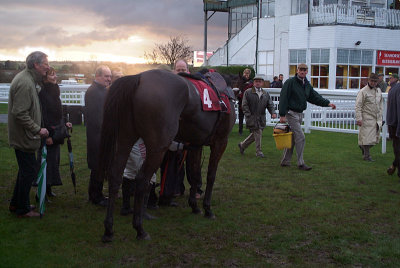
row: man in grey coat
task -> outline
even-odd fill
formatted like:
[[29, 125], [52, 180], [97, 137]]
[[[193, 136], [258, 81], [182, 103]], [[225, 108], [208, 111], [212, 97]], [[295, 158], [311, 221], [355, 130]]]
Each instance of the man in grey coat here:
[[41, 138], [47, 137], [49, 133], [46, 128], [41, 127], [42, 116], [38, 93], [40, 92], [42, 80], [49, 68], [47, 56], [44, 52], [36, 51], [28, 55], [26, 59], [27, 67], [23, 71], [16, 75], [11, 84], [10, 88], [8, 106], [8, 136], [10, 146], [14, 148], [18, 164], [18, 174], [12, 198], [10, 203], [9, 210], [16, 213], [19, 217], [38, 217], [40, 214], [32, 210], [33, 206], [30, 205], [29, 194], [32, 183], [37, 176], [36, 161], [36, 152], [39, 148], [41, 143]]
[[264, 157], [261, 147], [262, 132], [266, 125], [266, 110], [267, 108], [273, 119], [277, 117], [274, 106], [269, 94], [262, 88], [264, 83], [264, 79], [263, 75], [256, 74], [253, 80], [253, 87], [246, 90], [243, 97], [242, 104], [243, 113], [244, 113], [246, 121], [246, 126], [250, 131], [251, 133], [245, 140], [238, 144], [241, 154], [244, 154], [245, 149], [252, 143], [255, 142], [256, 144], [256, 156], [262, 158]]
[[85, 94], [85, 118], [87, 142], [87, 156], [88, 168], [91, 170], [88, 190], [89, 196], [89, 201], [97, 205], [103, 206], [107, 206], [109, 200], [102, 194], [103, 186], [103, 182], [98, 177], [98, 163], [100, 139], [103, 116], [103, 108], [106, 96], [108, 86], [110, 85], [112, 76], [109, 67], [105, 66], [99, 66], [95, 72], [95, 80], [88, 89]]

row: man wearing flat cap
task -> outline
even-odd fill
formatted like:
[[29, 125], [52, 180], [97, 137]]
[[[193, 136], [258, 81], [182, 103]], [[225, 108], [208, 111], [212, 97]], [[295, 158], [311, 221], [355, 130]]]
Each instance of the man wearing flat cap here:
[[251, 134], [242, 142], [238, 144], [241, 154], [244, 154], [245, 149], [252, 143], [255, 142], [256, 146], [256, 156], [264, 159], [264, 155], [261, 149], [262, 132], [266, 125], [266, 110], [267, 108], [273, 119], [277, 117], [274, 106], [269, 94], [262, 88], [264, 83], [264, 75], [256, 74], [253, 80], [253, 86], [245, 91], [242, 102], [242, 106], [243, 112], [245, 116], [246, 122], [246, 127], [250, 130]]
[[310, 171], [312, 168], [306, 165], [303, 159], [303, 154], [305, 143], [305, 136], [302, 130], [301, 125], [303, 118], [303, 112], [307, 107], [307, 102], [324, 107], [330, 107], [336, 110], [336, 106], [327, 99], [323, 98], [320, 94], [315, 91], [307, 79], [306, 76], [308, 72], [308, 68], [306, 64], [302, 63], [297, 66], [297, 74], [293, 77], [285, 81], [282, 89], [280, 95], [279, 107], [280, 121], [282, 123], [288, 123], [293, 133], [292, 144], [292, 148], [284, 150], [283, 157], [280, 165], [283, 167], [289, 167], [294, 148], [296, 148], [297, 158], [297, 165], [300, 170]]
[[370, 148], [379, 142], [380, 136], [380, 131], [382, 127], [383, 99], [381, 90], [378, 86], [379, 78], [377, 74], [371, 73], [368, 79], [367, 85], [358, 92], [355, 105], [356, 121], [357, 125], [359, 126], [358, 143], [363, 155], [363, 160], [371, 162], [373, 161], [370, 155]]

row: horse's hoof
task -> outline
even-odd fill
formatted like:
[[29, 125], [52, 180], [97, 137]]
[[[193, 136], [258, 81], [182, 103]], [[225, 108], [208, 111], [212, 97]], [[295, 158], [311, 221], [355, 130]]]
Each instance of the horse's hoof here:
[[102, 237], [102, 241], [103, 243], [107, 243], [112, 242], [113, 238], [113, 235], [103, 235]]
[[143, 233], [139, 235], [139, 233], [136, 238], [138, 239], [136, 240], [151, 240], [151, 239], [150, 235], [146, 232], [143, 232]]
[[205, 218], [213, 220], [217, 217], [213, 214], [215, 213], [210, 212], [206, 212], [204, 216]]
[[201, 214], [202, 212], [197, 206], [196, 208], [192, 208], [192, 213], [195, 214]]

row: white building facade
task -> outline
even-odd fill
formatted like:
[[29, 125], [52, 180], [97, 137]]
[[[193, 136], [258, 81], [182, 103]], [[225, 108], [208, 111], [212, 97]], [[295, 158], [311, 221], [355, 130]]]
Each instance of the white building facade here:
[[[208, 65], [212, 66], [229, 65], [251, 65], [260, 73], [264, 74], [271, 82], [274, 75], [283, 74], [285, 79], [295, 75], [297, 64], [306, 63], [309, 67], [308, 78], [314, 87], [320, 89], [359, 89], [366, 85], [367, 78], [371, 72], [383, 73], [386, 79], [393, 73], [400, 74], [400, 10], [396, 10], [397, 5], [394, 1], [378, 0], [284, 0], [275, 1], [241, 1], [247, 5], [237, 6], [237, 0], [234, 7], [229, 8], [229, 39], [224, 46], [215, 51], [213, 56], [208, 60]], [[258, 9], [261, 15], [257, 19]], [[228, 6], [231, 1], [224, 1]]]

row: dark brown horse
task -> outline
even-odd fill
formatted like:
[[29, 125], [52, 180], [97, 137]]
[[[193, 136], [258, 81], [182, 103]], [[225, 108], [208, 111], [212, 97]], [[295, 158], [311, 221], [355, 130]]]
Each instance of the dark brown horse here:
[[150, 239], [149, 235], [143, 230], [142, 221], [144, 194], [149, 191], [149, 181], [160, 165], [164, 155], [173, 140], [188, 143], [193, 150], [188, 151], [187, 161], [191, 166], [190, 196], [188, 201], [193, 213], [201, 213], [195, 197], [197, 181], [201, 180], [201, 162], [202, 146], [210, 145], [210, 156], [207, 177], [207, 184], [203, 204], [206, 218], [215, 218], [210, 206], [212, 192], [218, 164], [226, 148], [229, 134], [235, 122], [234, 104], [230, 102], [230, 113], [202, 111], [199, 93], [187, 79], [164, 70], [150, 70], [137, 75], [123, 77], [117, 80], [110, 88], [105, 104], [101, 138], [99, 167], [101, 179], [108, 179], [109, 185], [109, 203], [104, 224], [106, 230], [101, 241], [106, 242], [111, 241], [113, 236], [113, 213], [115, 201], [122, 179], [122, 174], [132, 147], [140, 136], [144, 141], [146, 146], [146, 159], [136, 177], [137, 186], [135, 193], [134, 204], [133, 227], [137, 230], [137, 239]]

